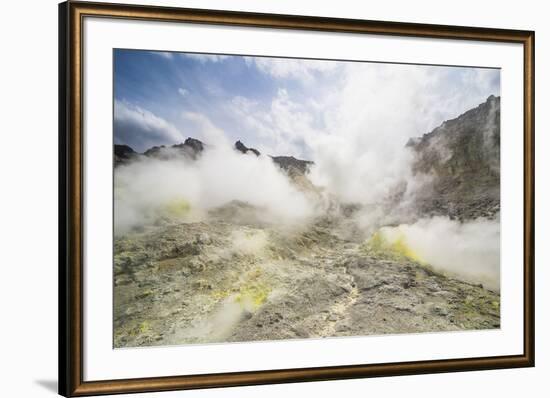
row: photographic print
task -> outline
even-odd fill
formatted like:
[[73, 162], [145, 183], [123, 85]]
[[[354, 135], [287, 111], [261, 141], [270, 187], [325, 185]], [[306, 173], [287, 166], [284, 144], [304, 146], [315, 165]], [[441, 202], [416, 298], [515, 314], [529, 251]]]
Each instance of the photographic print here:
[[114, 49], [113, 149], [114, 197], [114, 348], [134, 347], [500, 329], [500, 68], [385, 63]]
[[59, 4], [59, 318], [58, 332], [59, 393], [65, 396], [99, 395], [527, 367], [535, 364], [534, 174], [535, 134], [535, 31], [524, 30], [230, 11], [71, 1]]

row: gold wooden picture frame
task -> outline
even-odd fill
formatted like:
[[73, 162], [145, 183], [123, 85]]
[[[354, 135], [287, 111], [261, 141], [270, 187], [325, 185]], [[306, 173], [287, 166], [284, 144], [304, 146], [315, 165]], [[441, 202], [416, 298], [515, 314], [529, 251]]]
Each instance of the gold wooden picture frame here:
[[[78, 396], [159, 391], [342, 379], [524, 367], [534, 366], [535, 349], [534, 304], [534, 80], [534, 32], [513, 30], [358, 20], [191, 9], [68, 1], [59, 5], [59, 394], [66, 396]], [[83, 174], [83, 101], [85, 88], [83, 84], [83, 21], [87, 18], [109, 18], [121, 20], [139, 20], [163, 22], [177, 22], [262, 28], [396, 36], [489, 42], [514, 43], [523, 46], [523, 155], [524, 159], [523, 260], [523, 282], [523, 354], [519, 355], [402, 362], [391, 363], [284, 369], [240, 372], [86, 381], [83, 377], [84, 356], [83, 341], [83, 292], [84, 286], [83, 253], [86, 237], [83, 232], [84, 191]]]

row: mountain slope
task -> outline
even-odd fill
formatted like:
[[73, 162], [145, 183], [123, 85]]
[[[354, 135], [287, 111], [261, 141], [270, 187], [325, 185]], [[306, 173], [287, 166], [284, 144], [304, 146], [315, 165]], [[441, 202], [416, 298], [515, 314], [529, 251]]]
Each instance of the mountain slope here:
[[[490, 97], [486, 102], [398, 149], [413, 151], [412, 173], [418, 181], [428, 181], [414, 194], [411, 206], [402, 193], [388, 198], [380, 206], [344, 203], [311, 182], [308, 171], [314, 163], [289, 156], [270, 157], [314, 206], [325, 202], [314, 216], [296, 226], [261, 219], [271, 209], [251, 201], [227, 199], [227, 203], [205, 208], [197, 219], [177, 216], [190, 210], [186, 199], [161, 205], [161, 217], [114, 237], [114, 346], [125, 347], [366, 335], [495, 329], [500, 327], [499, 277], [486, 279], [484, 264], [498, 257], [498, 245], [491, 240], [473, 238], [478, 246], [468, 246], [471, 230], [459, 235], [465, 224], [484, 229], [482, 221], [498, 227], [499, 198], [500, 98]], [[182, 144], [152, 148], [144, 154], [136, 154], [130, 147], [115, 146], [115, 165], [153, 157], [162, 161], [180, 156], [197, 160], [208, 145], [190, 138]], [[417, 250], [406, 234], [410, 231], [444, 258], [453, 257], [453, 268], [439, 265], [440, 257], [427, 256], [428, 251]], [[248, 156], [246, 164], [263, 154], [239, 141], [233, 147], [238, 156]], [[455, 229], [429, 229], [431, 224], [417, 223], [418, 219], [443, 221]], [[396, 215], [393, 221], [376, 218], [380, 213]], [[360, 217], [364, 215], [373, 231], [367, 230]], [[492, 220], [467, 221], [478, 217], [496, 218]], [[447, 251], [452, 246], [458, 248], [454, 257]], [[126, 194], [123, 183], [118, 192], [120, 198]], [[120, 168], [114, 172], [124, 173], [130, 169]]]
[[417, 203], [421, 213], [431, 215], [447, 215], [452, 218], [469, 219], [482, 216], [493, 217], [500, 211], [500, 97], [490, 96], [485, 102], [456, 118], [445, 122], [431, 132], [419, 138], [410, 140], [407, 146], [414, 152], [413, 173], [419, 177], [430, 177], [430, 182], [419, 196]]

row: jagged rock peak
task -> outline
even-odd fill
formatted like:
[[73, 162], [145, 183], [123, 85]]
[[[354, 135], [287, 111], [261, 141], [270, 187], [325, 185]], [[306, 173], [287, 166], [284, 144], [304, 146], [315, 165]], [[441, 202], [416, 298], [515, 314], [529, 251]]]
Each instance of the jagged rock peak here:
[[149, 156], [149, 157], [158, 155], [161, 151], [162, 149], [167, 148], [163, 145], [159, 145], [161, 146], [154, 146], [146, 150], [142, 155]]
[[[182, 143], [176, 144], [169, 146], [164, 145], [154, 146], [148, 149], [141, 154], [136, 152], [130, 147], [126, 145], [115, 145], [114, 151], [115, 161], [115, 166], [126, 163], [144, 156], [145, 157], [167, 160], [176, 158], [182, 156], [192, 159], [197, 159], [208, 145], [197, 139], [189, 137]], [[305, 174], [314, 163], [310, 161], [298, 159], [292, 156], [270, 156], [274, 163], [287, 172]], [[238, 140], [234, 145], [234, 149], [244, 154], [251, 153], [257, 156], [261, 155], [260, 151], [254, 148], [247, 147], [242, 141]]]
[[137, 154], [130, 146], [121, 144], [115, 144], [114, 147], [114, 155], [123, 158], [128, 158], [136, 154]]
[[176, 144], [169, 146], [162, 145], [160, 146], [154, 146], [145, 151], [143, 155], [150, 157], [154, 157], [160, 159], [170, 159], [178, 155], [183, 155], [195, 159], [201, 154], [204, 149], [205, 145], [200, 140], [193, 138], [189, 137], [182, 143]]
[[239, 140], [235, 143], [235, 149], [245, 154], [249, 152], [251, 152], [258, 156], [260, 155], [260, 153], [257, 149], [248, 147]]
[[194, 138], [188, 137], [183, 144], [180, 144], [180, 146], [186, 146], [192, 148], [196, 153], [200, 153], [204, 150], [204, 146], [203, 142], [199, 140]]
[[129, 146], [125, 145], [114, 144], [114, 160], [115, 166], [125, 163], [129, 162], [137, 158], [140, 155]]
[[302, 173], [306, 173], [309, 169], [310, 166], [314, 164], [314, 162], [305, 160], [298, 159], [292, 156], [272, 156], [273, 161], [281, 168], [286, 171], [290, 171], [292, 169], [298, 170]]

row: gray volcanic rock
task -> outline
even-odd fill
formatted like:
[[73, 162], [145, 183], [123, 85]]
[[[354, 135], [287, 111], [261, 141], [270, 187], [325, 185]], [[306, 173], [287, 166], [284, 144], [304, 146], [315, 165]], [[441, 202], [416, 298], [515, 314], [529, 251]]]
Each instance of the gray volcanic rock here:
[[148, 157], [162, 158], [164, 151], [162, 150], [166, 149], [166, 146], [162, 145], [160, 146], [154, 146], [146, 150], [143, 154]]
[[292, 156], [272, 156], [273, 161], [282, 169], [288, 172], [293, 169], [298, 171], [303, 174], [304, 174], [308, 171], [310, 166], [314, 164], [314, 162], [310, 161], [297, 159]]
[[[270, 156], [277, 165], [291, 176], [298, 174], [304, 174], [308, 171], [310, 166], [314, 164], [312, 161], [298, 159], [292, 156]], [[244, 154], [251, 152], [258, 156], [261, 154], [257, 149], [248, 147], [239, 140], [235, 144], [235, 149]]]
[[137, 159], [140, 155], [130, 147], [126, 145], [120, 145], [114, 144], [114, 158], [115, 166]]
[[340, 228], [347, 229], [347, 225], [325, 219], [303, 231], [285, 232], [265, 226], [219, 221], [167, 225], [162, 228], [152, 228], [115, 239], [114, 346], [119, 347], [288, 339], [466, 330], [494, 329], [500, 327], [500, 300], [497, 292], [439, 274], [410, 259], [390, 257], [366, 251], [361, 243], [334, 235]]
[[412, 171], [418, 176], [430, 176], [431, 181], [418, 198], [418, 203], [421, 213], [433, 215], [448, 215], [452, 218], [467, 219], [483, 216], [492, 218], [500, 211], [500, 97], [490, 96], [485, 102], [454, 119], [446, 121], [431, 132], [421, 137], [410, 140], [407, 145], [415, 155]]
[[[203, 142], [195, 138], [189, 137], [182, 143], [169, 146], [162, 145], [158, 146], [154, 146], [146, 150], [142, 155], [151, 158], [166, 160], [173, 159], [182, 156], [194, 160], [198, 158], [207, 147]], [[314, 164], [312, 161], [298, 159], [292, 156], [270, 156], [275, 163], [290, 176], [302, 175], [306, 174], [310, 166]], [[132, 159], [136, 159], [141, 155], [128, 146], [124, 145], [115, 145], [115, 166]], [[242, 141], [238, 140], [233, 147], [242, 154], [252, 153], [257, 156], [262, 155], [256, 148], [247, 147]]]
[[201, 153], [204, 149], [204, 145], [200, 140], [189, 137], [190, 138], [187, 138], [183, 144], [175, 145], [172, 147], [177, 148], [181, 148], [185, 150], [186, 152], [191, 153], [196, 156]]
[[260, 155], [260, 153], [257, 149], [253, 148], [250, 148], [245, 145], [239, 140], [235, 143], [235, 149], [245, 154], [251, 152], [258, 156]]
[[183, 156], [188, 158], [195, 159], [203, 152], [205, 145], [200, 140], [189, 137], [185, 141], [184, 143], [176, 144], [169, 146], [165, 146], [163, 145], [150, 148], [144, 152], [144, 156], [165, 160], [171, 159], [178, 156]]

